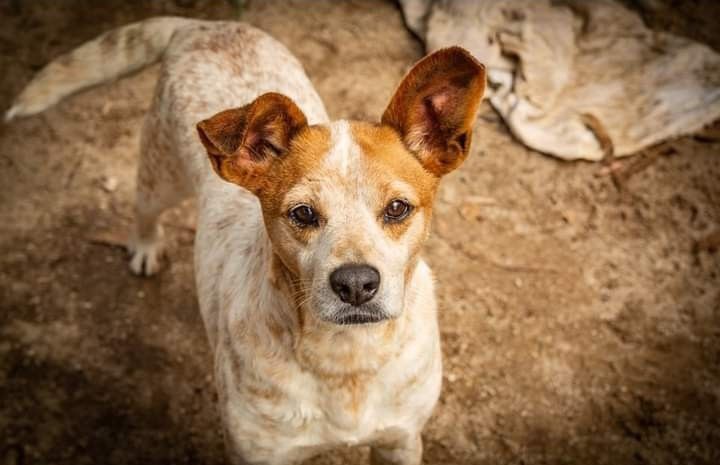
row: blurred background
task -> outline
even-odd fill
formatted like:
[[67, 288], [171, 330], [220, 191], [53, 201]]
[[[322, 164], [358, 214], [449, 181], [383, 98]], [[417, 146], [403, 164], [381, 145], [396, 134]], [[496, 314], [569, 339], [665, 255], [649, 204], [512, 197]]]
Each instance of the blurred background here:
[[[424, 252], [437, 277], [445, 368], [442, 398], [424, 433], [426, 464], [720, 464], [720, 156], [720, 127], [714, 122], [683, 137], [658, 142], [625, 158], [614, 157], [612, 144], [600, 144], [605, 157], [597, 162], [561, 160], [530, 149], [513, 136], [509, 123], [486, 101], [476, 124], [473, 151], [465, 165], [446, 179], [438, 197], [432, 235]], [[131, 276], [121, 242], [131, 223], [139, 127], [149, 105], [158, 70], [156, 65], [116, 82], [86, 91], [39, 115], [0, 126], [0, 458], [8, 464], [77, 464], [224, 463], [209, 350], [196, 303], [192, 265], [194, 208], [191, 202], [173, 210], [163, 219], [170, 246], [162, 273], [148, 280]], [[168, 15], [247, 21], [271, 33], [299, 57], [333, 117], [377, 121], [398, 81], [426, 49], [422, 32], [408, 30], [400, 4], [378, 0], [348, 1], [103, 0], [0, 0], [0, 108], [4, 111], [30, 78], [50, 60], [109, 29], [151, 16]], [[654, 34], [663, 31], [707, 45], [710, 54], [720, 52], [720, 3], [710, 0], [622, 1]], [[362, 448], [316, 458], [311, 464], [366, 464], [368, 452]], [[709, 82], [720, 80], [711, 68]], [[597, 136], [603, 131], [588, 123]]]

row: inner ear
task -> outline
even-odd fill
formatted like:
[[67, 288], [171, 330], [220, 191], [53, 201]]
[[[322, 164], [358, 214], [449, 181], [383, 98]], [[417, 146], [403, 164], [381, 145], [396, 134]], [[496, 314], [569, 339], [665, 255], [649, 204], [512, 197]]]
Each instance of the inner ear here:
[[405, 77], [396, 91], [382, 118], [382, 123], [392, 126], [398, 131], [407, 147], [414, 152], [425, 168], [437, 176], [443, 175], [460, 165], [469, 152], [472, 128], [485, 88], [485, 68], [466, 51], [458, 46], [434, 52], [416, 64]]
[[293, 137], [308, 124], [304, 114], [291, 99], [275, 92], [262, 95], [244, 107], [226, 110], [198, 123], [197, 128], [200, 140], [206, 149], [211, 164], [216, 173], [226, 181], [235, 183], [256, 193], [260, 191], [268, 180], [268, 175], [273, 161], [285, 155], [289, 149]]

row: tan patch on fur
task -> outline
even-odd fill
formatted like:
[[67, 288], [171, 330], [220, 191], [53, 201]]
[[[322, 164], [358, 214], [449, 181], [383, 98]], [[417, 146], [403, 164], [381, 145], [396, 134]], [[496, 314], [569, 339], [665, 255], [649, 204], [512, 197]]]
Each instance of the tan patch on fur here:
[[297, 325], [300, 332], [304, 329], [306, 318], [304, 314], [304, 310], [300, 304], [305, 295], [297, 280], [293, 276], [284, 263], [277, 254], [273, 254], [271, 266], [271, 281], [274, 287], [280, 291], [293, 305], [297, 320]]
[[301, 179], [318, 167], [329, 148], [330, 136], [328, 129], [323, 126], [306, 126], [293, 138], [287, 155], [274, 160], [274, 164], [270, 173], [268, 185], [258, 196], [265, 212], [276, 214], [281, 211], [286, 193]]
[[[285, 218], [288, 214], [284, 200], [287, 193], [301, 179], [316, 168], [320, 163], [329, 146], [329, 130], [323, 126], [306, 126], [293, 138], [290, 148], [285, 156], [273, 160], [273, 166], [269, 169], [265, 186], [257, 195], [261, 204], [265, 225], [271, 237], [278, 236], [274, 233], [279, 218]], [[295, 257], [284, 256], [281, 250], [277, 248], [278, 256], [293, 276], [298, 276], [299, 270]], [[302, 243], [307, 243], [313, 228], [293, 228], [294, 238]]]
[[353, 416], [357, 415], [367, 397], [368, 384], [372, 381], [372, 375], [364, 373], [354, 373], [339, 376], [325, 375], [325, 384], [339, 396], [345, 400], [343, 404], [345, 410]]
[[267, 385], [262, 386], [250, 383], [244, 383], [244, 388], [247, 392], [249, 394], [253, 397], [271, 401], [281, 399], [283, 395], [280, 391], [275, 388], [271, 386]]
[[[353, 122], [351, 126], [354, 139], [361, 148], [365, 155], [365, 166], [368, 174], [366, 182], [381, 186], [391, 186], [394, 180], [400, 180], [413, 188], [418, 195], [418, 199], [410, 199], [415, 209], [409, 216], [417, 215], [421, 211], [426, 222], [425, 229], [427, 233], [432, 212], [433, 201], [438, 185], [438, 178], [425, 170], [414, 155], [409, 152], [394, 129], [388, 126], [357, 122]], [[389, 236], [397, 240], [406, 232], [412, 218], [408, 218], [402, 222], [386, 224], [384, 229]], [[384, 196], [386, 203], [392, 200], [396, 194], [392, 192], [386, 192]], [[420, 243], [425, 239], [426, 235], [418, 238], [418, 244], [412, 248], [415, 251], [419, 250]]]

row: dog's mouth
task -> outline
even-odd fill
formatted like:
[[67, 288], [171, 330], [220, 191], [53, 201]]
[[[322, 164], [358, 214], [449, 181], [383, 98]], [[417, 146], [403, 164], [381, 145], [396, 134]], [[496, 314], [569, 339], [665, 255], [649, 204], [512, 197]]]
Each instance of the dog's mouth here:
[[340, 325], [361, 325], [366, 324], [377, 323], [388, 318], [382, 314], [378, 313], [356, 312], [352, 312], [341, 316], [336, 319], [336, 323]]
[[333, 323], [340, 325], [361, 325], [378, 323], [388, 319], [388, 317], [384, 311], [377, 305], [365, 305], [367, 306], [355, 307], [348, 307], [344, 308], [336, 314], [332, 320]]

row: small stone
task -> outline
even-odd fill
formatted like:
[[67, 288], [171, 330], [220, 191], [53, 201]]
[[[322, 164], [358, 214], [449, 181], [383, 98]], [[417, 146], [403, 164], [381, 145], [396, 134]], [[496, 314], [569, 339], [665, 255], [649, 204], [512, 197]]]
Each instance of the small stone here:
[[101, 108], [101, 113], [103, 116], [107, 116], [110, 112], [111, 111], [113, 106], [111, 101], [105, 101], [102, 107]]
[[476, 204], [466, 203], [459, 207], [459, 211], [462, 217], [467, 221], [481, 221], [481, 207]]
[[107, 192], [114, 192], [117, 188], [119, 183], [117, 178], [112, 176], [109, 176], [104, 178], [101, 185], [102, 189], [106, 191]]

